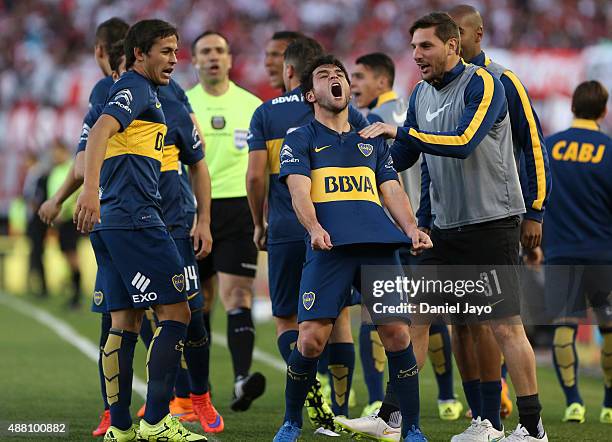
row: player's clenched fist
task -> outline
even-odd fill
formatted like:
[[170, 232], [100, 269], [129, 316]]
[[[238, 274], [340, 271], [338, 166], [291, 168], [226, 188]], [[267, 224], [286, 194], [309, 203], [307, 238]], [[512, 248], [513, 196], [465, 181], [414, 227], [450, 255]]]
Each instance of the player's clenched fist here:
[[95, 224], [100, 222], [100, 203], [98, 193], [96, 190], [92, 190], [84, 189], [82, 193], [79, 195], [73, 217], [73, 222], [77, 223], [77, 230], [83, 233], [88, 233], [93, 230]]
[[433, 247], [433, 244], [428, 234], [420, 230], [416, 226], [406, 234], [412, 239], [412, 245], [411, 252], [413, 255], [417, 255], [421, 253], [425, 250]]
[[366, 127], [359, 131], [359, 135], [364, 138], [374, 138], [379, 136], [383, 136], [385, 138], [395, 138], [397, 133], [397, 127], [392, 125], [380, 122], [376, 122]]
[[311, 246], [313, 250], [321, 250], [328, 251], [333, 247], [329, 233], [319, 225], [309, 232], [311, 237]]

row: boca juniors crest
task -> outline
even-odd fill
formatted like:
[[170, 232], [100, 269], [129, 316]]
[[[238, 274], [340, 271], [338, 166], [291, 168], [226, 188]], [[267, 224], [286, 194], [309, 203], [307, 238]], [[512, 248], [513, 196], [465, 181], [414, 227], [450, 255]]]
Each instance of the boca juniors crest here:
[[366, 157], [370, 156], [372, 154], [373, 150], [373, 146], [370, 144], [362, 143], [358, 143], [357, 147], [358, 147], [362, 154]]
[[185, 287], [185, 276], [184, 274], [180, 274], [178, 275], [174, 275], [172, 278], [172, 282], [175, 288], [178, 292], [183, 292], [183, 291]]
[[103, 292], [101, 291], [94, 291], [93, 297], [93, 301], [96, 306], [100, 306], [102, 304], [104, 297]]
[[315, 302], [315, 293], [313, 292], [307, 292], [303, 293], [302, 298], [303, 305], [306, 310], [310, 310], [313, 306]]

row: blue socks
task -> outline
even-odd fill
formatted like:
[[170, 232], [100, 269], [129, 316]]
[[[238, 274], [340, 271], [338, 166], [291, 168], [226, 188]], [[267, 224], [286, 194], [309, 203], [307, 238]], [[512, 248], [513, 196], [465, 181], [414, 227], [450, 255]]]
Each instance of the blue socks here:
[[180, 322], [167, 320], [160, 322], [151, 343], [147, 357], [147, 390], [146, 409], [144, 418], [147, 423], [154, 425], [161, 421], [169, 412], [168, 404], [171, 399], [180, 359], [182, 354], [188, 326]]
[[303, 423], [302, 418], [302, 412], [305, 400], [310, 387], [314, 381], [316, 374], [318, 358], [305, 358], [295, 347], [288, 359], [285, 395], [286, 406], [284, 422], [292, 422], [301, 428]]
[[463, 388], [467, 403], [471, 410], [473, 418], [475, 419], [479, 416], [482, 416], [481, 391], [481, 386], [480, 379], [472, 380], [471, 381], [463, 382]]
[[277, 342], [278, 348], [283, 360], [287, 363], [292, 352], [296, 345], [298, 337], [298, 330], [287, 330], [277, 337]]
[[578, 357], [575, 346], [577, 325], [571, 324], [556, 326], [553, 339], [553, 362], [557, 377], [564, 392], [566, 399], [566, 404], [569, 405], [575, 402], [583, 404], [578, 388], [578, 380], [577, 376], [578, 366]]
[[318, 365], [317, 372], [320, 376], [324, 376], [329, 375], [328, 364], [329, 366], [329, 344], [326, 344], [326, 345], [323, 350], [319, 357], [318, 362], [319, 360]]
[[350, 391], [355, 364], [355, 351], [353, 343], [335, 343], [328, 344], [329, 354], [329, 371], [331, 375], [331, 397], [332, 403], [331, 408], [335, 416], [343, 415], [348, 417], [349, 411], [348, 403]]
[[374, 325], [362, 323], [360, 328], [359, 337], [359, 350], [362, 368], [369, 397], [369, 404], [378, 401], [383, 401], [385, 393], [383, 385], [386, 360], [385, 351], [379, 336]]
[[129, 409], [131, 402], [133, 371], [132, 367], [135, 347], [138, 337], [136, 333], [111, 328], [102, 354], [102, 362], [106, 387], [106, 393], [109, 406], [112, 425], [122, 430], [126, 430], [131, 427], [132, 421]]
[[410, 344], [405, 350], [394, 352], [386, 352], [389, 365], [389, 376], [395, 396], [398, 398], [402, 417], [402, 438], [406, 437], [408, 432], [413, 426], [419, 428], [419, 416], [420, 406], [418, 376], [418, 368], [413, 350], [412, 342]]
[[483, 420], [488, 419], [496, 430], [501, 430], [502, 428], [500, 413], [501, 403], [501, 393], [502, 387], [501, 380], [497, 381], [483, 382], [480, 385], [482, 401], [481, 404], [481, 413], [480, 415]]
[[186, 377], [188, 390], [187, 395], [182, 397], [189, 397], [189, 393], [200, 395], [206, 393], [209, 388], [209, 362], [210, 358], [209, 345], [209, 339], [205, 327], [203, 318], [199, 311], [192, 315], [190, 324], [187, 329], [187, 337], [183, 351], [188, 370], [180, 369], [177, 378], [176, 386], [177, 396], [179, 396], [179, 382], [182, 377]]
[[438, 400], [449, 400], [454, 399], [453, 377], [452, 366], [452, 353], [450, 337], [447, 326], [443, 323], [430, 325], [429, 336], [429, 343], [428, 354], [435, 374], [438, 387]]

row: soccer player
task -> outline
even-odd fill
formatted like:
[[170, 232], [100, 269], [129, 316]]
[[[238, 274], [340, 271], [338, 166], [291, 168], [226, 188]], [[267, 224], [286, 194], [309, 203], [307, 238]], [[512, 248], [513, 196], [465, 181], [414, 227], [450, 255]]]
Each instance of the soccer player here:
[[[289, 134], [285, 139], [280, 154], [280, 179], [288, 184], [296, 215], [308, 233], [307, 256], [301, 279], [298, 312], [299, 333], [297, 344], [288, 358], [286, 393], [286, 410], [283, 425], [274, 438], [278, 442], [297, 440], [301, 432], [303, 403], [309, 388], [315, 377], [318, 358], [330, 335], [334, 320], [351, 294], [351, 286], [361, 287], [361, 266], [369, 264], [398, 265], [396, 250], [403, 244], [411, 244], [416, 252], [432, 246], [429, 237], [418, 229], [408, 198], [400, 186], [387, 145], [382, 138], [365, 141], [348, 122], [350, 92], [347, 72], [341, 62], [332, 56], [322, 56], [315, 60], [304, 74], [301, 81], [305, 99], [314, 107], [315, 120]], [[405, 441], [426, 441], [419, 429], [418, 371], [407, 324], [396, 320], [377, 326], [389, 361], [390, 378], [399, 396], [403, 418], [403, 436]], [[397, 228], [385, 214], [378, 195], [379, 190], [389, 211], [402, 230]], [[363, 183], [343, 192], [339, 191], [341, 182]], [[341, 222], [349, 216], [351, 222]]]
[[[521, 176], [521, 189], [526, 208], [521, 224], [521, 242], [526, 253], [540, 245], [544, 212], [551, 185], [550, 175], [548, 169], [548, 157], [539, 121], [526, 90], [516, 75], [502, 66], [490, 60], [480, 48], [484, 32], [482, 17], [474, 7], [467, 5], [459, 5], [452, 8], [449, 13], [459, 27], [461, 38], [461, 55], [465, 61], [485, 68], [501, 81], [504, 87], [513, 138], [514, 155], [518, 165], [525, 164], [519, 172]], [[484, 399], [480, 393], [479, 366], [489, 366], [493, 368], [496, 360], [501, 358], [494, 336], [488, 331], [479, 336], [479, 350], [477, 354], [472, 343], [473, 338], [467, 325], [456, 324], [453, 328], [453, 348], [465, 388], [465, 392], [472, 410], [491, 409], [497, 405], [481, 404]], [[512, 402], [508, 395], [508, 387], [502, 375], [501, 385], [496, 387], [502, 389], [500, 416], [506, 417], [512, 412]], [[426, 162], [423, 166], [424, 178], [424, 207], [429, 207], [429, 180]], [[426, 225], [431, 226], [431, 214], [423, 210], [419, 212], [420, 220], [426, 219]], [[499, 418], [495, 415], [492, 422], [495, 427], [502, 427]], [[487, 400], [495, 400], [494, 395], [487, 395]], [[477, 419], [478, 411], [471, 416]], [[487, 389], [494, 384], [489, 383]]]
[[[357, 58], [351, 78], [351, 90], [357, 106], [368, 111], [367, 119], [372, 123], [379, 121], [401, 126], [405, 120], [407, 105], [393, 90], [395, 74], [395, 66], [392, 59], [384, 53], [370, 53]], [[455, 420], [459, 418], [464, 406], [454, 397], [450, 338], [447, 326], [443, 323], [435, 322], [430, 329], [430, 340], [429, 353], [438, 385], [438, 397], [439, 417], [444, 420]], [[384, 360], [380, 361], [374, 354], [384, 357], [380, 341], [373, 325], [363, 322], [360, 329], [360, 356], [370, 398], [369, 403], [363, 410], [362, 416], [368, 416], [376, 413], [381, 407], [384, 394], [383, 388]], [[418, 166], [403, 172], [405, 189], [415, 210], [419, 205], [421, 179]], [[399, 408], [385, 408], [379, 416], [388, 422], [393, 413], [399, 414]], [[403, 265], [409, 265], [416, 260], [410, 253], [400, 253]], [[372, 419], [362, 421], [371, 423]]]
[[265, 49], [264, 66], [268, 75], [270, 86], [275, 89], [281, 89], [283, 94], [287, 91], [284, 83], [283, 74], [284, 53], [288, 45], [299, 38], [305, 37], [300, 32], [284, 30], [275, 32], [267, 43]]
[[227, 313], [227, 340], [233, 363], [235, 383], [231, 407], [235, 411], [244, 411], [249, 408], [253, 400], [262, 395], [265, 389], [265, 378], [260, 372], [250, 373], [255, 337], [255, 330], [251, 312], [253, 297], [253, 282], [257, 265], [257, 250], [252, 240], [254, 228], [249, 210], [245, 181], [248, 160], [247, 137], [250, 118], [261, 102], [257, 97], [230, 81], [229, 72], [232, 66], [232, 57], [227, 39], [216, 31], [205, 31], [192, 42], [192, 62], [197, 71], [200, 83], [186, 92], [198, 120], [202, 124], [207, 146], [207, 159], [211, 180], [211, 229], [213, 241], [212, 252], [204, 259], [199, 261], [199, 270], [207, 308], [213, 305], [213, 278], [217, 273], [220, 298]]
[[[113, 69], [111, 65], [112, 51], [113, 46], [124, 38], [130, 25], [121, 19], [114, 17], [100, 24], [96, 30], [96, 41], [94, 49], [94, 55], [97, 63], [105, 77], [97, 82], [92, 91], [89, 98], [89, 110], [99, 107], [95, 113], [96, 117], [91, 121], [91, 116], [86, 114], [81, 137], [81, 142], [86, 141], [86, 137], [105, 103], [106, 98], [113, 83]], [[39, 209], [39, 215], [45, 223], [51, 224], [61, 212], [64, 202], [79, 189], [82, 183], [82, 165], [84, 161], [84, 150], [79, 150], [76, 155], [74, 162], [63, 183], [57, 190]], [[107, 336], [103, 332], [100, 337], [100, 349], [98, 365], [104, 409], [98, 427], [91, 432], [94, 437], [104, 436], [110, 424], [110, 412], [106, 397], [102, 364], [102, 352]], [[110, 314], [104, 312], [101, 316], [101, 329], [107, 331], [110, 327]], [[114, 63], [118, 68], [120, 56], [114, 56]], [[80, 178], [77, 176], [76, 169], [79, 163], [81, 166]], [[119, 55], [124, 53], [122, 49]]]
[[[144, 20], [131, 27], [125, 38], [126, 66], [132, 66], [132, 70], [122, 76], [112, 87], [101, 115], [92, 128], [87, 141], [83, 190], [77, 201], [74, 218], [80, 231], [89, 232], [98, 264], [97, 288], [111, 314], [112, 325], [103, 352], [103, 367], [112, 426], [106, 431], [105, 440], [127, 441], [164, 439], [170, 441], [205, 440], [205, 437], [190, 432], [168, 413], [168, 404], [172, 394], [173, 383], [183, 349], [190, 317], [185, 290], [186, 282], [180, 255], [162, 220], [158, 184], [166, 128], [164, 115], [156, 93], [157, 86], [168, 84], [176, 62], [178, 35], [174, 27], [160, 20]], [[147, 363], [147, 399], [145, 416], [138, 427], [132, 424], [130, 411], [133, 355], [144, 308], [152, 306], [160, 322], [148, 352]], [[203, 241], [201, 237], [196, 239], [196, 245]]]
[[612, 424], [612, 311], [609, 295], [612, 290], [612, 279], [610, 269], [612, 257], [612, 139], [598, 127], [607, 112], [608, 91], [598, 81], [585, 81], [575, 89], [572, 99], [572, 111], [575, 118], [570, 128], [546, 138], [546, 142], [551, 150], [551, 170], [555, 185], [545, 217], [544, 248], [546, 264], [545, 294], [546, 306], [556, 325], [553, 343], [553, 360], [559, 382], [565, 394], [567, 406], [563, 422], [584, 422], [586, 410], [578, 386], [578, 357], [575, 346], [578, 322], [586, 316], [586, 298], [593, 308], [602, 337], [601, 364], [604, 375], [605, 394], [599, 422]]
[[[424, 151], [432, 185], [437, 190], [431, 194], [432, 211], [436, 214], [431, 238], [436, 247], [423, 255], [422, 263], [434, 265], [472, 265], [479, 270], [490, 271], [500, 264], [508, 267], [497, 271], [504, 302], [498, 303], [494, 293], [488, 302], [495, 302], [491, 313], [473, 318], [454, 318], [470, 320], [470, 331], [476, 337], [490, 330], [480, 321], [487, 320], [504, 357], [517, 394], [519, 424], [507, 440], [514, 441], [548, 440], [540, 416], [541, 407], [538, 396], [534, 354], [528, 340], [520, 317], [519, 284], [517, 271], [520, 233], [519, 216], [525, 209], [514, 158], [510, 124], [503, 84], [483, 68], [463, 63], [459, 55], [460, 36], [458, 27], [448, 14], [436, 12], [420, 18], [411, 26], [413, 56], [423, 79], [415, 88], [410, 98], [407, 119], [402, 128], [378, 122], [361, 132], [364, 137], [375, 137], [383, 134], [396, 140], [391, 150], [398, 169], [402, 170], [413, 165], [420, 153]], [[499, 413], [499, 387], [500, 365], [497, 360], [495, 367], [480, 367], [480, 386], [484, 404], [497, 404], [496, 408], [483, 408], [479, 416], [465, 433], [455, 436], [454, 440], [487, 440], [504, 437], [503, 427], [495, 427], [492, 422]], [[427, 321], [422, 325], [414, 325], [412, 333], [419, 362], [424, 357], [427, 328]]]
[[[268, 101], [257, 108], [251, 121], [249, 140], [249, 162], [247, 174], [247, 191], [255, 228], [254, 241], [260, 250], [268, 250], [268, 273], [272, 310], [276, 324], [278, 348], [286, 363], [297, 340], [298, 330], [297, 318], [300, 278], [306, 254], [305, 233], [294, 212], [288, 190], [278, 179], [281, 160], [279, 154], [285, 136], [296, 128], [311, 122], [314, 117], [311, 106], [304, 102], [301, 84], [301, 76], [312, 61], [324, 53], [320, 44], [311, 38], [303, 37], [290, 44], [285, 50], [283, 75], [287, 92], [280, 97]], [[335, 324], [328, 347], [332, 377], [332, 405], [334, 413], [348, 416], [349, 395], [354, 367], [354, 346], [350, 329], [350, 319], [348, 309], [344, 309]], [[333, 415], [322, 401], [319, 380], [315, 379], [306, 401], [309, 417], [315, 428], [322, 427], [333, 430]], [[349, 122], [360, 129], [368, 123], [355, 108], [349, 108]], [[268, 184], [268, 219], [264, 218], [266, 197], [266, 180]]]

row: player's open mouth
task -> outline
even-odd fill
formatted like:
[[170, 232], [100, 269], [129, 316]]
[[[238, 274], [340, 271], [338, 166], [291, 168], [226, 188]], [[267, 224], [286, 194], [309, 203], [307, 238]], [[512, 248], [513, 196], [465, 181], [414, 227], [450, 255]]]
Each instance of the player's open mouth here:
[[336, 98], [341, 98], [343, 94], [342, 87], [340, 83], [339, 82], [335, 82], [331, 84], [331, 92], [333, 97]]
[[169, 69], [165, 69], [161, 72], [164, 72], [162, 73], [168, 76], [168, 77], [172, 75], [174, 69], [172, 68], [167, 68]]
[[219, 65], [215, 64], [208, 67], [208, 71], [212, 74], [217, 74], [219, 71], [220, 70]]
[[418, 64], [418, 66], [421, 72], [424, 73], [430, 68], [430, 65], [428, 64]]

